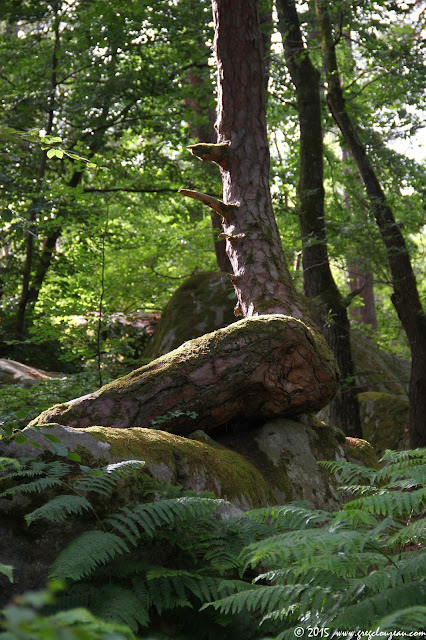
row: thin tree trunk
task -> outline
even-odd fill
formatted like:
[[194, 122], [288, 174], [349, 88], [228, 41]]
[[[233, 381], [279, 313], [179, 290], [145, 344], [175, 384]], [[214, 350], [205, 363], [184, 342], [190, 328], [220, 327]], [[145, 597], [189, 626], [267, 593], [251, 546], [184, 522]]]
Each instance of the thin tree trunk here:
[[[30, 210], [28, 224], [28, 228], [26, 238], [26, 254], [23, 273], [21, 296], [18, 305], [15, 329], [17, 338], [22, 340], [24, 333], [27, 307], [31, 299], [30, 286], [34, 255], [34, 243], [35, 237], [33, 226], [36, 219], [36, 200]], [[57, 81], [58, 53], [60, 46], [60, 23], [56, 10], [55, 15], [55, 24], [54, 33], [55, 37], [52, 55], [52, 63], [48, 112], [48, 118], [46, 128], [46, 134], [51, 135], [53, 127]], [[47, 162], [47, 150], [42, 150], [37, 186], [37, 190], [40, 194], [43, 180], [46, 172]]]
[[286, 61], [296, 90], [300, 131], [300, 161], [299, 184], [300, 220], [302, 233], [304, 289], [306, 295], [319, 303], [321, 314], [324, 319], [323, 332], [337, 360], [341, 373], [341, 382], [337, 393], [330, 403], [330, 421], [338, 426], [349, 436], [362, 437], [358, 400], [355, 385], [354, 370], [350, 339], [350, 327], [347, 309], [330, 270], [326, 240], [323, 179], [323, 139], [320, 88], [320, 75], [313, 65], [304, 45], [298, 16], [294, 0], [277, 0], [277, 7], [279, 26], [283, 39]]
[[347, 263], [348, 286], [352, 294], [359, 296], [363, 304], [359, 307], [352, 308], [349, 310], [351, 318], [357, 322], [368, 325], [374, 330], [377, 326], [377, 320], [375, 307], [374, 288], [374, 283], [373, 276], [369, 268], [368, 261], [360, 257], [357, 262], [351, 261]]
[[368, 195], [383, 242], [386, 248], [392, 283], [394, 291], [391, 298], [408, 339], [412, 357], [409, 395], [410, 405], [410, 442], [412, 447], [426, 446], [426, 316], [421, 304], [416, 281], [403, 235], [386, 200], [384, 193], [354, 123], [347, 111], [341, 86], [331, 22], [328, 11], [329, 3], [323, 0], [315, 0], [316, 10], [325, 70], [328, 86], [327, 98], [330, 110], [357, 164]]

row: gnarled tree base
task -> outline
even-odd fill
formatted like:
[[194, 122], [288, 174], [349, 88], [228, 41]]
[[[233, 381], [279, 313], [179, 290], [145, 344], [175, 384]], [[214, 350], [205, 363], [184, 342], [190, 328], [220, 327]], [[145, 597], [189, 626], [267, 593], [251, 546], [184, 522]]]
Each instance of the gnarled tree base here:
[[44, 412], [30, 424], [35, 425], [56, 422], [70, 426], [83, 428], [94, 425], [122, 428], [135, 427], [155, 427], [183, 436], [199, 428], [208, 431], [235, 418], [266, 418], [290, 416], [319, 410], [329, 402], [336, 390], [338, 382], [338, 370], [335, 360], [324, 339], [318, 332], [294, 318], [282, 315], [268, 315], [244, 319], [229, 326], [185, 343], [174, 351], [88, 395], [54, 407]]

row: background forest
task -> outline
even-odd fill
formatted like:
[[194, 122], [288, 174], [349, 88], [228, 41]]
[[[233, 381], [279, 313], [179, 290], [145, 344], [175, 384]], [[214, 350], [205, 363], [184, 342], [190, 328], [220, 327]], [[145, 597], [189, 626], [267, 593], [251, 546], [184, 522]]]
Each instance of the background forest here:
[[[208, 209], [177, 194], [180, 187], [220, 194], [219, 172], [191, 158], [184, 147], [197, 141], [200, 128], [210, 129], [215, 116], [215, 74], [209, 46], [212, 40], [210, 2], [77, 2], [52, 3], [34, 2], [2, 3], [1, 72], [2, 145], [1, 166], [2, 243], [1, 276], [2, 355], [60, 371], [66, 359], [76, 366], [93, 358], [95, 349], [76, 326], [76, 317], [98, 312], [101, 298], [103, 314], [160, 311], [177, 285], [191, 272], [217, 268]], [[420, 291], [424, 297], [424, 153], [420, 145], [424, 120], [424, 65], [422, 45], [423, 10], [420, 3], [361, 2], [339, 4], [338, 54], [347, 106], [356, 122], [409, 247]], [[323, 108], [327, 239], [333, 273], [343, 295], [349, 294], [347, 270], [357, 276], [356, 288], [368, 281], [360, 296], [354, 297], [352, 317], [369, 321], [358, 325], [396, 354], [409, 357], [405, 337], [390, 301], [391, 288], [385, 253], [356, 168], [324, 103]], [[303, 285], [297, 192], [299, 143], [296, 100], [276, 26], [273, 30], [268, 89], [268, 124], [272, 162], [271, 181], [275, 212], [288, 262], [296, 283]], [[300, 5], [300, 17], [313, 63], [320, 66], [320, 53], [314, 15], [308, 5]], [[367, 289], [372, 281], [374, 303]], [[102, 344], [102, 352], [113, 346]]]
[[[426, 616], [424, 604], [424, 561], [425, 448], [426, 429], [424, 420], [425, 342], [425, 75], [424, 42], [426, 9], [420, 0], [245, 1], [260, 23], [261, 97], [256, 82], [232, 86], [228, 72], [215, 74], [235, 53], [233, 38], [223, 38], [226, 28], [248, 30], [257, 19], [238, 20], [242, 0], [115, 0], [3, 0], [0, 10], [0, 318], [0, 356], [62, 375], [31, 388], [3, 385], [0, 391], [0, 438], [8, 447], [11, 434], [54, 403], [82, 395], [150, 361], [154, 329], [170, 297], [189, 276], [209, 271], [233, 272], [235, 293], [225, 294], [238, 315], [286, 313], [286, 309], [307, 309], [321, 328], [341, 368], [341, 385], [330, 405], [328, 420], [349, 436], [362, 436], [349, 336], [367, 336], [370, 351], [381, 350], [412, 363], [407, 424], [412, 451], [386, 452], [380, 464], [364, 467], [348, 462], [322, 462], [322, 472], [336, 475], [348, 500], [329, 513], [304, 501], [253, 510], [221, 521], [212, 517], [225, 501], [139, 476], [144, 461], [125, 461], [99, 468], [72, 452], [55, 436], [43, 434], [58, 458], [0, 457], [2, 512], [39, 534], [46, 522], [66, 545], [52, 559], [47, 590], [20, 596], [0, 612], [4, 640], [158, 638], [283, 639], [344, 629], [359, 640], [354, 629], [423, 632]], [[225, 166], [241, 153], [234, 136], [228, 161], [226, 126], [240, 114], [251, 88], [250, 118], [265, 108], [271, 162], [269, 181], [280, 243], [299, 297], [256, 299], [255, 281], [248, 297], [232, 263], [244, 234], [234, 235], [224, 212], [237, 205], [226, 199]], [[160, 431], [166, 420], [198, 417], [178, 409], [148, 423]], [[10, 560], [0, 566], [0, 580], [14, 581]], [[254, 252], [243, 252], [247, 273], [256, 274]], [[272, 274], [283, 273], [278, 260], [261, 266]], [[212, 7], [225, 18], [213, 31]], [[115, 499], [127, 481], [133, 490], [123, 492], [124, 506]], [[14, 433], [14, 444], [26, 444], [27, 436]], [[275, 246], [267, 228], [261, 242]], [[204, 194], [220, 197], [223, 179], [225, 204]], [[12, 517], [8, 501], [18, 506]]]

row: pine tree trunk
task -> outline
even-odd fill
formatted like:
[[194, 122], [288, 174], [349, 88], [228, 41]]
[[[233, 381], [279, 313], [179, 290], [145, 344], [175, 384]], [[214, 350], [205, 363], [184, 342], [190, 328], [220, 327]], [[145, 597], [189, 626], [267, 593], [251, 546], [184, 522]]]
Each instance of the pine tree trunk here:
[[236, 315], [250, 316], [268, 313], [280, 313], [307, 319], [308, 315], [295, 290], [286, 264], [276, 223], [273, 213], [269, 187], [269, 171], [270, 163], [265, 114], [265, 88], [263, 50], [256, 0], [212, 0], [215, 35], [213, 47], [216, 57], [218, 73], [218, 116], [216, 125], [218, 136], [218, 145], [195, 145], [189, 149], [199, 158], [215, 162], [220, 166], [223, 185], [223, 202], [196, 192], [182, 190], [183, 194], [196, 198], [209, 205], [222, 215], [226, 249], [233, 271], [232, 279], [238, 300], [235, 310]]
[[335, 361], [321, 335], [298, 320], [280, 315], [269, 315], [242, 320], [229, 326], [185, 343], [179, 348], [88, 395], [48, 409], [32, 422], [32, 426], [55, 422], [68, 426], [83, 428], [94, 425], [122, 428], [136, 427], [157, 428], [181, 435], [185, 435], [197, 429], [211, 430], [234, 419], [240, 419], [244, 429], [250, 422], [317, 411], [326, 405], [337, 388], [338, 373]]
[[320, 92], [320, 75], [313, 65], [303, 42], [298, 16], [294, 0], [277, 0], [277, 7], [280, 29], [283, 39], [286, 61], [296, 90], [300, 131], [300, 166], [298, 191], [300, 206], [300, 218], [303, 248], [303, 269], [305, 294], [317, 302], [324, 321], [322, 329], [338, 363], [341, 373], [341, 382], [338, 390], [330, 404], [330, 421], [344, 431], [348, 436], [362, 437], [362, 433], [350, 340], [350, 328], [347, 309], [330, 270], [327, 247], [325, 224], [323, 177], [323, 139]]
[[394, 293], [391, 298], [409, 342], [412, 360], [409, 395], [410, 405], [410, 442], [413, 447], [426, 446], [426, 315], [422, 307], [412, 266], [404, 238], [389, 206], [375, 171], [367, 154], [366, 148], [360, 138], [356, 127], [347, 111], [343, 94], [339, 79], [339, 73], [330, 17], [328, 12], [329, 2], [322, 0], [315, 0], [324, 64], [328, 86], [327, 98], [330, 110], [358, 166], [387, 254]]

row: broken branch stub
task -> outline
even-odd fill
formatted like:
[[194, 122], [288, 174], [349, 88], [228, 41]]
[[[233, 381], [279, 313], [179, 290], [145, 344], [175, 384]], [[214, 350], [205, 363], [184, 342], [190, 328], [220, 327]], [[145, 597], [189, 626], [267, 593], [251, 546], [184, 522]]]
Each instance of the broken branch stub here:
[[197, 191], [185, 189], [180, 189], [178, 192], [183, 195], [194, 199], [199, 201], [213, 209], [217, 213], [226, 221], [230, 221], [233, 215], [238, 208], [237, 205], [230, 204], [226, 204], [222, 201], [212, 196]]
[[210, 161], [214, 162], [223, 168], [225, 168], [227, 158], [229, 157], [230, 149], [230, 141], [215, 144], [207, 143], [200, 143], [186, 147], [190, 152], [193, 155], [204, 161]]
[[44, 412], [32, 422], [32, 426], [55, 422], [69, 426], [83, 428], [94, 425], [122, 428], [137, 427], [155, 427], [180, 435], [185, 435], [197, 429], [209, 431], [235, 418], [273, 418], [317, 411], [329, 402], [336, 390], [338, 381], [337, 366], [321, 334], [295, 318], [279, 315], [268, 315], [244, 319], [229, 326], [185, 343], [177, 349], [88, 395], [54, 407]]

